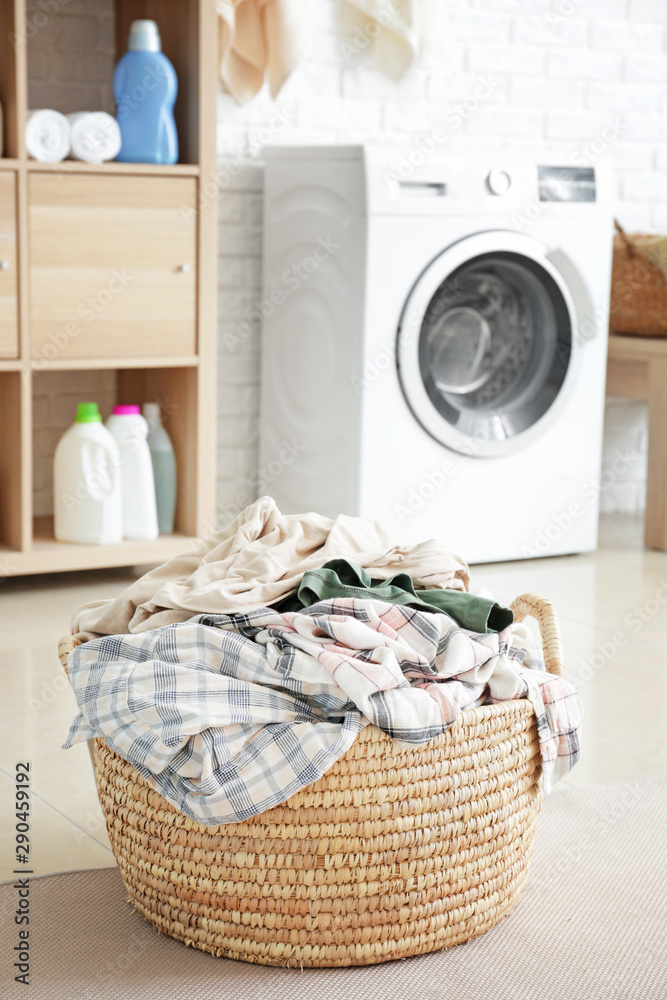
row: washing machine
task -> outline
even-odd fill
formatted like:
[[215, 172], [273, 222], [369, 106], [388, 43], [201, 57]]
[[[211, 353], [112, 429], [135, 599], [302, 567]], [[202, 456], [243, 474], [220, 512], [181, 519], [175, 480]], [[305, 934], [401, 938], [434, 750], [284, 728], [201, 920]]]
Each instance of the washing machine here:
[[283, 513], [314, 511], [334, 517], [341, 513], [376, 519], [410, 543], [436, 536], [472, 563], [582, 552], [596, 547], [612, 240], [611, 177], [600, 165], [571, 167], [537, 158], [429, 157], [347, 146], [274, 148], [268, 151], [265, 176], [259, 491], [273, 495]]

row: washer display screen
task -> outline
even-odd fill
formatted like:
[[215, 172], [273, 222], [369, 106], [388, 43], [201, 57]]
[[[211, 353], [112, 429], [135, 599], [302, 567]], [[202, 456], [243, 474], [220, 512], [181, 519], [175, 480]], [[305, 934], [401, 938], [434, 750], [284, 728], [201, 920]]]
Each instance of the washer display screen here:
[[443, 421], [460, 434], [479, 441], [505, 441], [522, 433], [543, 417], [556, 398], [565, 381], [572, 348], [572, 332], [568, 309], [560, 289], [549, 273], [535, 261], [513, 252], [493, 252], [472, 258], [448, 275], [432, 296], [421, 321], [418, 349], [419, 370], [427, 395]]
[[539, 200], [543, 202], [594, 202], [596, 198], [595, 172], [593, 167], [540, 167], [538, 169], [539, 191]]

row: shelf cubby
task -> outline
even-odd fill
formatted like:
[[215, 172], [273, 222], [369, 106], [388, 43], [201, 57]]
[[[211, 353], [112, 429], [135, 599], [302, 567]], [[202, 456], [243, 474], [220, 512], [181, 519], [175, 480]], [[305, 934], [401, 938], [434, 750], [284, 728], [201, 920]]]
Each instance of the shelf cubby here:
[[[163, 50], [174, 66], [179, 83], [179, 92], [174, 109], [174, 113], [179, 139], [179, 162], [185, 164], [195, 164], [199, 162], [199, 151], [201, 147], [201, 133], [200, 122], [202, 103], [198, 90], [198, 75], [200, 71], [200, 57], [204, 55], [201, 44], [201, 8], [198, 15], [198, 5], [190, 0], [169, 0], [168, 5], [162, 0], [117, 0], [115, 10], [116, 51], [118, 59], [126, 51], [130, 25], [133, 20], [140, 18], [155, 20], [159, 25]], [[217, 44], [217, 28], [214, 5], [207, 0], [214, 16], [210, 26], [214, 37], [207, 39], [207, 46], [215, 52]], [[215, 89], [211, 97], [215, 102]]]
[[[30, 557], [36, 572], [50, 570], [63, 563], [65, 568], [83, 568], [98, 565], [125, 565], [127, 560], [138, 563], [162, 560], [190, 545], [198, 530], [196, 492], [190, 486], [196, 481], [199, 457], [197, 417], [198, 407], [198, 368], [152, 368], [57, 370], [33, 373], [32, 380], [34, 423], [37, 424], [40, 404], [56, 399], [59, 405], [47, 413], [46, 424], [41, 437], [33, 437], [33, 512]], [[83, 546], [56, 541], [53, 529], [53, 452], [58, 439], [74, 418], [77, 401], [83, 397], [98, 402], [102, 417], [105, 421], [115, 403], [136, 404], [155, 401], [160, 404], [163, 423], [173, 443], [177, 468], [177, 501], [174, 535], [160, 536], [155, 542], [123, 542], [116, 552], [117, 546]], [[8, 542], [19, 536], [6, 535]], [[17, 380], [22, 377], [17, 373], [10, 376]]]
[[[194, 165], [199, 163], [199, 110], [198, 87], [199, 57], [199, 4], [189, 0], [129, 0], [96, 0], [89, 11], [80, 5], [70, 7], [62, 3], [47, 15], [39, 6], [28, 11], [28, 25], [26, 50], [28, 78], [28, 103], [30, 107], [50, 107], [63, 113], [87, 110], [101, 110], [114, 113], [112, 82], [115, 65], [127, 49], [130, 25], [133, 20], [143, 18], [155, 20], [159, 27], [163, 51], [173, 64], [178, 78], [178, 91], [174, 112], [179, 139], [179, 163]], [[72, 73], [67, 73], [67, 79], [60, 79], [57, 71], [63, 60], [57, 58], [68, 45], [72, 45], [72, 60], [80, 63], [82, 80], [72, 80]], [[45, 73], [54, 65], [50, 78], [44, 79]]]

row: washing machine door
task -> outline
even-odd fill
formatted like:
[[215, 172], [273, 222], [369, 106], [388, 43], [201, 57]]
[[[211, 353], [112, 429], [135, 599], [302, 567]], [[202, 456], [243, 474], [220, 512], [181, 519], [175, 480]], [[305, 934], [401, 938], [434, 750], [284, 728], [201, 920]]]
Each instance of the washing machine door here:
[[442, 444], [467, 455], [487, 457], [519, 449], [554, 421], [569, 392], [578, 360], [576, 345], [577, 312], [569, 283], [549, 258], [546, 246], [526, 234], [497, 230], [474, 234], [448, 247], [425, 269], [413, 287], [402, 314], [398, 332], [397, 357], [400, 380], [408, 404], [423, 427]]

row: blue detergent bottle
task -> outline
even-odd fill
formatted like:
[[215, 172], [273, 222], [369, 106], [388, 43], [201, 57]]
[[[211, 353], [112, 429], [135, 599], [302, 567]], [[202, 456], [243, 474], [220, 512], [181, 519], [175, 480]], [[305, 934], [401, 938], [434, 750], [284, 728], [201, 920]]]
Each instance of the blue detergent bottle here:
[[120, 60], [114, 73], [113, 86], [117, 107], [117, 120], [121, 131], [122, 147], [116, 159], [123, 162], [173, 164], [178, 161], [178, 140], [173, 110], [178, 88], [177, 76], [171, 62], [161, 51], [161, 41], [156, 21], [142, 19], [133, 21], [130, 29], [128, 51]]

